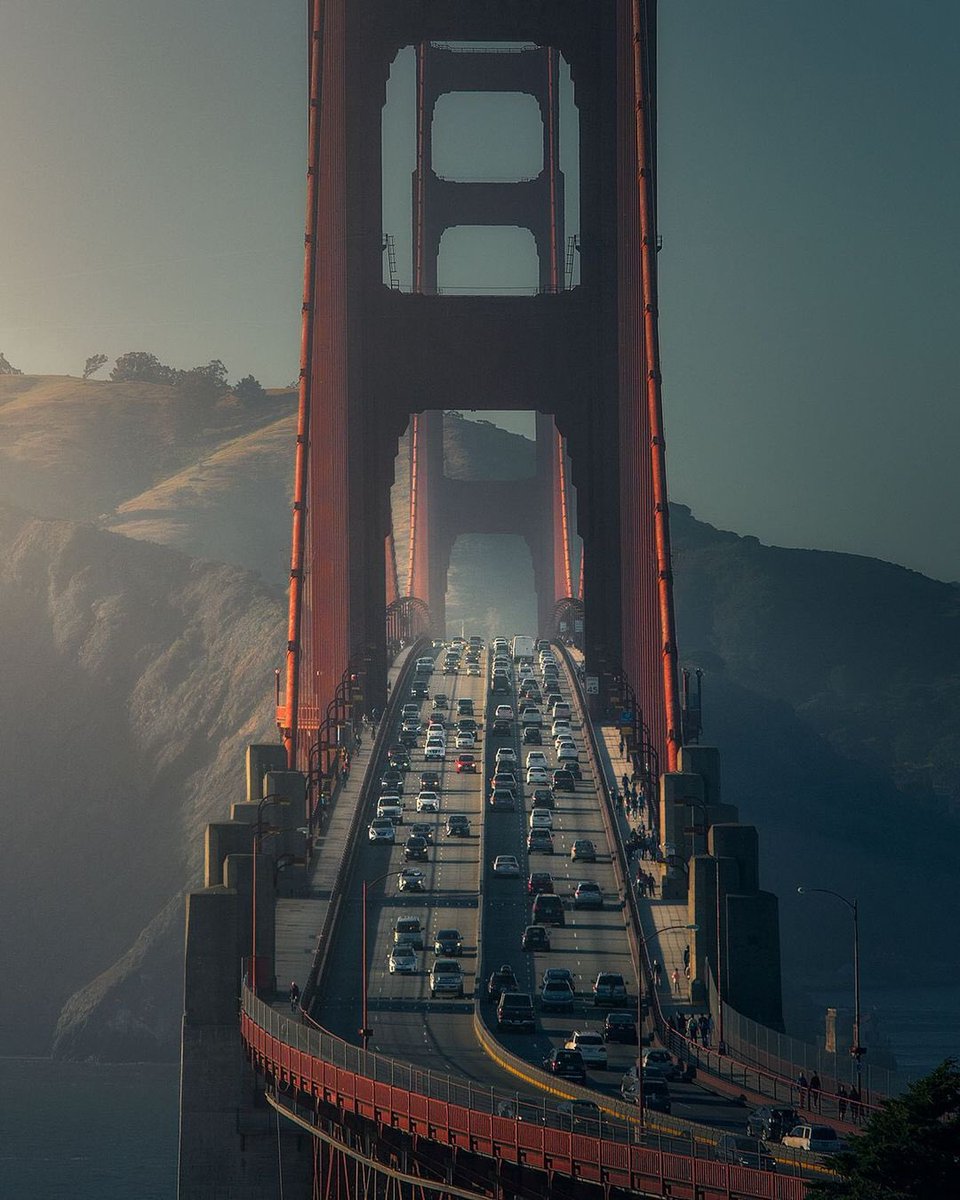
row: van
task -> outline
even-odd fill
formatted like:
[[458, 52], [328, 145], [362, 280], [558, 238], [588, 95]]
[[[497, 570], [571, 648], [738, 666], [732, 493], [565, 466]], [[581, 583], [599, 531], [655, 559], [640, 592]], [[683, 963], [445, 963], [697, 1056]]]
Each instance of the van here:
[[540, 893], [535, 896], [532, 911], [532, 922], [535, 924], [561, 926], [565, 926], [565, 917], [561, 897], [555, 894]]
[[554, 721], [559, 719], [566, 720], [570, 720], [571, 716], [571, 709], [568, 703], [562, 701], [560, 702], [555, 702], [552, 709], [552, 714]]

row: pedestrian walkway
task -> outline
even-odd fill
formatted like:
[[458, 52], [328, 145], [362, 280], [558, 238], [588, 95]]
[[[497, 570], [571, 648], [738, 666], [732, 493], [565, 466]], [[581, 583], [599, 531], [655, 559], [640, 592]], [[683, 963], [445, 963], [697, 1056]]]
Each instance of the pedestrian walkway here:
[[[348, 849], [348, 837], [373, 759], [375, 731], [368, 725], [363, 728], [361, 746], [352, 753], [349, 774], [340, 781], [331, 798], [321, 832], [315, 837], [306, 897], [278, 898], [276, 904], [276, 973], [279, 995], [272, 1003], [279, 1011], [288, 1009], [287, 993], [291, 980], [302, 988], [314, 962], [318, 937], [323, 926], [341, 864]], [[391, 692], [409, 653], [407, 648], [396, 659], [388, 674]]]

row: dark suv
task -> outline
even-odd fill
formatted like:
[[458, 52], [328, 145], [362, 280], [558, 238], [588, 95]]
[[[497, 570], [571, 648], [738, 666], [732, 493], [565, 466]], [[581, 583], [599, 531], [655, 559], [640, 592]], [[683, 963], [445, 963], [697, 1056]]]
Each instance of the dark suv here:
[[555, 1049], [551, 1056], [543, 1061], [543, 1069], [556, 1076], [578, 1082], [582, 1084], [586, 1083], [586, 1074], [584, 1061], [580, 1052], [566, 1049]]
[[516, 991], [519, 985], [516, 975], [511, 966], [505, 964], [491, 973], [487, 985], [487, 995], [491, 1000], [498, 1001], [505, 992]]
[[751, 1111], [748, 1115], [746, 1123], [746, 1134], [750, 1137], [778, 1143], [801, 1119], [793, 1108], [764, 1106]]
[[497, 1025], [499, 1029], [526, 1032], [535, 1032], [535, 1016], [532, 1000], [529, 994], [510, 991], [506, 991], [501, 994], [498, 1004], [497, 1013]]
[[761, 1141], [756, 1138], [733, 1134], [723, 1134], [719, 1139], [714, 1151], [715, 1160], [739, 1166], [768, 1171], [774, 1171], [776, 1168], [774, 1160]]

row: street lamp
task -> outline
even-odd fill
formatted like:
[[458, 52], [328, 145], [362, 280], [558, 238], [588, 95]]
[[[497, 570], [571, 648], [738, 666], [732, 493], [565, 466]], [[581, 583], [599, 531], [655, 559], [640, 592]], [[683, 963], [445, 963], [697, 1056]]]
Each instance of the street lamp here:
[[368, 888], [386, 879], [397, 872], [395, 868], [373, 879], [364, 878], [362, 882], [361, 947], [362, 962], [361, 975], [361, 1023], [359, 1031], [363, 1050], [367, 1050], [369, 1038], [373, 1031], [368, 1025], [368, 1007], [367, 992], [368, 988], [367, 971], [367, 900]]
[[[643, 1022], [642, 1001], [643, 988], [642, 983], [642, 960], [646, 953], [646, 935], [640, 930], [638, 936], [641, 948], [641, 972], [638, 976], [638, 1048], [637, 1071], [637, 1099], [639, 1111], [639, 1122], [642, 1129], [645, 1123], [645, 1109], [643, 1093], [643, 1050], [642, 1027]], [[669, 926], [655, 931], [656, 936], [679, 930], [698, 931], [700, 925], [694, 923]]]
[[826, 894], [842, 902], [851, 911], [853, 923], [854, 1007], [853, 1040], [850, 1052], [855, 1061], [856, 1071], [856, 1085], [858, 1094], [862, 1097], [862, 1059], [865, 1049], [860, 1043], [861, 1011], [859, 942], [858, 900], [850, 900], [839, 893], [828, 889], [816, 888], [808, 888], [801, 885], [797, 889], [798, 894]]
[[263, 828], [263, 810], [269, 806], [289, 806], [290, 802], [288, 797], [278, 794], [269, 794], [258, 802], [256, 827], [253, 840], [252, 882], [251, 889], [252, 900], [251, 927], [251, 962], [250, 979], [253, 992], [257, 995], [258, 981], [257, 938], [257, 860], [262, 838], [282, 831], [273, 827]]

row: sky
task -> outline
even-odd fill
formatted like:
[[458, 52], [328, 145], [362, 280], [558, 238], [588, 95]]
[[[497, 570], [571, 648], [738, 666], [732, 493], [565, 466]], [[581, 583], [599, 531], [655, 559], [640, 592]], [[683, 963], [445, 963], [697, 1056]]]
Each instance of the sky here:
[[[661, 0], [659, 124], [660, 311], [670, 492], [705, 521], [776, 544], [834, 549], [882, 557], [946, 580], [960, 580], [960, 515], [955, 462], [960, 437], [960, 2], [944, 0]], [[0, 0], [0, 351], [27, 373], [79, 373], [88, 354], [144, 349], [179, 367], [223, 359], [233, 379], [251, 372], [269, 387], [287, 384], [297, 376], [305, 158], [305, 0], [73, 0]], [[437, 165], [452, 176], [513, 176], [537, 169], [537, 123], [514, 97], [450, 98], [437, 116]], [[451, 232], [441, 254], [441, 285], [525, 287], [533, 270], [527, 234]], [[395, 233], [402, 284], [406, 282], [409, 56], [395, 63], [385, 120], [385, 163], [404, 183], [385, 198], [384, 231]], [[567, 95], [562, 116], [569, 233], [576, 233], [576, 117]]]

